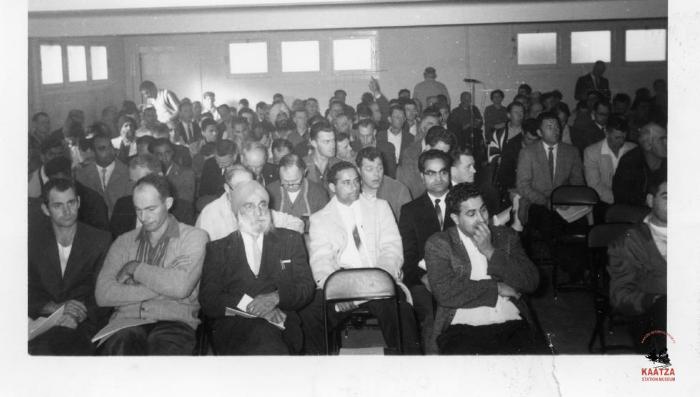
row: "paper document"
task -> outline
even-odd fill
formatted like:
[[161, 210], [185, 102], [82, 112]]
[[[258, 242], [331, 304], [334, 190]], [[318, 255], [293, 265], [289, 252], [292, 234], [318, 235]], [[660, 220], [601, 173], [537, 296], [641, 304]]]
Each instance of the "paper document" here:
[[[225, 312], [225, 316], [240, 316], [246, 318], [258, 318], [258, 317], [254, 315], [244, 311], [238, 309], [227, 307], [226, 306]], [[269, 323], [283, 330], [285, 329], [284, 325], [284, 321], [277, 323], [267, 320]], [[285, 314], [285, 318], [286, 320], [286, 316]]]
[[94, 336], [91, 340], [93, 343], [99, 341], [98, 346], [102, 344], [106, 339], [115, 333], [121, 330], [128, 328], [157, 322], [156, 320], [150, 319], [115, 319], [112, 320]]
[[582, 205], [584, 206], [565, 206], [563, 207], [559, 206], [555, 207], [558, 214], [566, 221], [570, 223], [574, 222], [586, 215], [592, 211], [592, 206]]
[[31, 340], [47, 331], [51, 328], [57, 325], [59, 320], [62, 316], [64, 311], [64, 305], [63, 305], [48, 317], [41, 317], [35, 320], [30, 319], [29, 330], [29, 340]]

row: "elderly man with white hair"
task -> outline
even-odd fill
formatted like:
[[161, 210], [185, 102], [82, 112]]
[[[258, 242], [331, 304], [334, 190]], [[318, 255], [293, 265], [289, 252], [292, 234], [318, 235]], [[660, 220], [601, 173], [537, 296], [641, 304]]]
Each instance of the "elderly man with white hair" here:
[[303, 343], [300, 319], [296, 312], [307, 304], [313, 297], [315, 287], [302, 236], [290, 230], [273, 228], [269, 206], [269, 195], [263, 186], [253, 180], [238, 184], [230, 195], [231, 209], [238, 223], [238, 230], [207, 245], [207, 252], [200, 287], [200, 304], [213, 329], [213, 344], [217, 354], [232, 355], [282, 355], [300, 353]]
[[[225, 192], [221, 196], [204, 207], [197, 220], [195, 226], [206, 231], [209, 235], [211, 241], [219, 239], [227, 236], [238, 229], [238, 222], [231, 210], [231, 198], [237, 186], [242, 183], [254, 180], [253, 172], [241, 165], [234, 165], [226, 169], [224, 176], [225, 181], [224, 186]], [[302, 233], [304, 232], [304, 223], [301, 219], [285, 213], [272, 210], [272, 221], [275, 227], [286, 228]]]

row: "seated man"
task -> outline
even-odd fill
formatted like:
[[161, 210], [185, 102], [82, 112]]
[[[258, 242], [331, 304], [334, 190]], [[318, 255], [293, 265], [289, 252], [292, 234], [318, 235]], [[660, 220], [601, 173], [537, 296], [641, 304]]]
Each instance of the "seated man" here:
[[371, 119], [363, 119], [358, 123], [357, 134], [357, 139], [350, 143], [354, 150], [357, 154], [363, 148], [373, 146], [381, 153], [384, 173], [392, 178], [396, 178], [396, 170], [397, 162], [395, 156], [395, 149], [392, 143], [384, 141], [377, 142], [376, 137], [376, 123]]
[[[233, 212], [231, 210], [232, 203], [231, 198], [234, 191], [240, 183], [254, 180], [253, 173], [242, 165], [238, 164], [226, 168], [224, 175], [223, 194], [216, 199], [205, 206], [197, 219], [195, 226], [207, 232], [211, 241], [217, 240], [225, 237], [238, 229], [238, 223]], [[271, 211], [273, 224], [277, 227], [283, 227], [303, 233], [304, 228], [304, 224], [302, 220], [282, 212], [273, 211]]]
[[520, 244], [519, 236], [509, 228], [488, 226], [489, 215], [478, 188], [466, 183], [454, 186], [447, 196], [447, 211], [455, 226], [431, 236], [426, 243], [425, 256], [429, 281], [438, 304], [429, 351], [434, 352], [436, 345], [440, 354], [526, 354], [536, 352], [539, 346], [534, 335], [534, 330], [523, 317], [528, 315], [527, 307], [519, 299], [522, 293], [529, 293], [535, 290], [539, 282], [538, 271], [526, 255]]
[[[268, 206], [269, 196], [263, 187], [255, 181], [248, 181], [239, 184], [231, 195], [231, 210], [235, 215], [239, 229], [225, 237], [208, 244], [206, 259], [202, 275], [200, 298], [204, 312], [212, 321], [213, 335], [213, 344], [217, 354], [232, 355], [251, 355], [299, 353], [302, 349], [303, 339], [300, 320], [296, 312], [312, 300], [315, 285], [312, 277], [302, 235], [286, 229], [273, 227]], [[258, 318], [225, 315], [227, 308], [236, 308]], [[273, 324], [282, 324], [284, 329]]]
[[326, 171], [339, 161], [336, 156], [336, 150], [335, 133], [331, 125], [327, 121], [312, 124], [310, 131], [310, 143], [313, 149], [312, 153], [302, 159], [307, 166], [306, 177], [311, 181], [322, 185], [327, 191]]
[[108, 336], [100, 350], [103, 355], [192, 355], [195, 345], [195, 331], [199, 322], [198, 286], [208, 238], [204, 231], [179, 222], [167, 212], [174, 202], [167, 178], [159, 175], [149, 174], [138, 180], [133, 188], [133, 200], [138, 218], [142, 226], [120, 236], [111, 246], [97, 280], [94, 294], [99, 306], [116, 308], [110, 320], [111, 325], [122, 320], [144, 320], [142, 325], [131, 326]]
[[386, 200], [389, 204], [396, 220], [399, 220], [400, 211], [402, 206], [411, 200], [411, 195], [407, 188], [400, 182], [384, 174], [383, 167], [382, 154], [377, 148], [369, 146], [361, 149], [356, 158], [356, 163], [359, 169], [362, 183], [361, 188], [362, 194], [369, 199], [376, 198]]
[[663, 180], [651, 186], [650, 192], [647, 196], [647, 204], [653, 209], [642, 223], [635, 225], [609, 247], [610, 298], [612, 306], [618, 311], [633, 317], [630, 326], [633, 342], [641, 351], [648, 352], [650, 345], [658, 352], [666, 347], [666, 337], [653, 337], [647, 342], [647, 350], [643, 349], [642, 342], [643, 336], [653, 330], [666, 331], [667, 258], [667, 182]]
[[[323, 288], [328, 277], [337, 270], [347, 268], [378, 267], [387, 271], [399, 283], [403, 258], [401, 240], [395, 220], [387, 202], [380, 199], [370, 200], [360, 194], [360, 180], [357, 170], [351, 163], [341, 162], [332, 166], [328, 172], [329, 187], [335, 195], [325, 207], [311, 216], [310, 239], [310, 262], [315, 282], [319, 288], [312, 303], [300, 312], [305, 335], [307, 354], [318, 354], [324, 350], [323, 319]], [[397, 349], [396, 334], [400, 325], [405, 352], [409, 354], [420, 354], [415, 321], [411, 307], [402, 295], [400, 305], [401, 324], [397, 324], [392, 312], [395, 307], [391, 300], [373, 300], [360, 304], [378, 318], [385, 342], [389, 348]], [[330, 307], [328, 319], [331, 329], [336, 326], [358, 307], [354, 302], [337, 303], [337, 311]]]
[[304, 177], [304, 172], [307, 166], [297, 154], [288, 154], [280, 160], [279, 169], [279, 179], [266, 187], [270, 195], [270, 207], [277, 211], [288, 214], [306, 221], [305, 222], [304, 232], [308, 232], [308, 220], [311, 215], [321, 209], [328, 203], [329, 199], [327, 191], [319, 184], [311, 181]]
[[267, 162], [268, 151], [266, 146], [258, 142], [249, 142], [243, 145], [241, 153], [241, 164], [253, 172], [256, 181], [265, 186], [275, 181], [279, 178], [278, 166]]
[[226, 168], [236, 163], [237, 157], [237, 145], [232, 141], [223, 139], [216, 142], [216, 151], [214, 157], [208, 159], [204, 161], [199, 188], [198, 197], [201, 198], [208, 195], [217, 197], [224, 193], [223, 187], [224, 181], [224, 173]]
[[174, 152], [174, 145], [167, 139], [161, 138], [155, 140], [149, 147], [149, 151], [155, 155], [161, 162], [163, 173], [172, 185], [176, 196], [175, 197], [192, 205], [194, 204], [195, 186], [195, 176], [193, 170], [189, 167], [182, 166], [173, 160]]
[[93, 348], [90, 339], [106, 320], [105, 311], [97, 308], [94, 295], [94, 281], [111, 243], [110, 233], [92, 227], [78, 221], [78, 214], [81, 201], [72, 182], [67, 179], [56, 178], [48, 181], [44, 185], [42, 210], [50, 222], [35, 223], [29, 230], [28, 268], [29, 266], [28, 299], [29, 317], [33, 319], [41, 316], [47, 317], [63, 306], [64, 310], [57, 326], [29, 341], [29, 353], [33, 355], [75, 355], [92, 354]]
[[610, 104], [605, 101], [599, 101], [594, 104], [590, 116], [583, 115], [579, 121], [578, 117], [571, 131], [571, 140], [573, 145], [578, 148], [581, 155], [587, 147], [605, 138], [606, 134], [608, 120], [610, 112]]
[[442, 151], [448, 153], [455, 149], [457, 144], [456, 137], [450, 132], [439, 126], [433, 126], [428, 131], [423, 140], [414, 142], [404, 153], [402, 162], [399, 165], [397, 172], [397, 180], [402, 183], [407, 187], [414, 198], [422, 195], [425, 191], [418, 165], [421, 153], [431, 149], [437, 149]]

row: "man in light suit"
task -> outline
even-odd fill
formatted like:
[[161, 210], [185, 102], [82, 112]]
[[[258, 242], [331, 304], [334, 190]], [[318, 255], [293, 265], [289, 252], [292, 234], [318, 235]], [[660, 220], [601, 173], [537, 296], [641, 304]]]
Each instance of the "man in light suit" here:
[[[307, 354], [317, 354], [323, 350], [323, 288], [327, 278], [335, 271], [346, 268], [379, 267], [393, 276], [396, 281], [400, 283], [403, 258], [401, 238], [389, 204], [383, 199], [370, 199], [360, 194], [360, 176], [354, 165], [347, 162], [339, 162], [331, 167], [328, 173], [329, 188], [335, 195], [324, 208], [311, 216], [310, 237], [310, 264], [318, 289], [313, 302], [300, 312], [304, 326]], [[393, 315], [393, 303], [388, 300], [374, 300], [359, 304], [378, 318], [386, 344], [391, 348], [396, 348], [396, 333], [401, 325], [405, 350], [409, 354], [420, 354], [413, 310], [401, 296], [400, 309], [401, 324], [397, 324]], [[329, 326], [334, 327], [358, 307], [354, 302], [343, 302], [328, 311]]]
[[575, 87], [575, 98], [579, 101], [585, 101], [588, 92], [592, 90], [597, 91], [604, 95], [610, 101], [610, 92], [608, 79], [602, 76], [606, 67], [604, 61], [596, 61], [591, 72], [578, 78]]
[[[570, 227], [576, 228], [583, 227], [578, 221], [568, 225], [557, 212], [552, 210], [550, 202], [550, 195], [555, 188], [564, 185], [584, 185], [581, 157], [577, 149], [571, 145], [560, 142], [561, 136], [561, 129], [557, 115], [551, 112], [543, 112], [538, 117], [538, 134], [542, 139], [541, 144], [535, 144], [522, 148], [519, 155], [516, 176], [516, 186], [518, 194], [530, 204], [527, 219], [526, 235], [531, 236], [537, 231], [546, 242], [550, 242], [554, 236], [558, 235]], [[569, 266], [568, 270], [574, 280], [582, 274], [582, 270], [575, 266], [577, 261], [559, 260], [563, 266]]]
[[116, 159], [116, 152], [113, 147], [109, 136], [101, 134], [96, 134], [92, 140], [92, 148], [95, 154], [95, 163], [86, 165], [76, 171], [76, 179], [84, 185], [100, 193], [107, 205], [109, 216], [111, 216], [114, 206], [118, 199], [131, 194], [131, 184], [129, 180], [129, 174], [127, 166]]

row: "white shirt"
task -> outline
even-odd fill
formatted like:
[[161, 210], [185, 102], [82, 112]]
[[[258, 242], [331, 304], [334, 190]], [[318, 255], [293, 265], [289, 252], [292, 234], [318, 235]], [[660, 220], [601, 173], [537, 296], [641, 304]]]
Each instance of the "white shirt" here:
[[431, 201], [432, 206], [434, 207], [435, 205], [435, 200], [440, 198], [440, 203], [439, 201], [438, 205], [440, 208], [443, 218], [443, 226], [446, 219], [447, 218], [446, 211], [446, 205], [445, 200], [447, 193], [440, 197], [434, 196], [428, 192], [428, 196]]
[[398, 134], [393, 134], [390, 129], [388, 131], [387, 129], [387, 134], [388, 142], [392, 143], [394, 145], [395, 151], [396, 161], [398, 162], [399, 157], [401, 152], [402, 134], [401, 132]]
[[[96, 164], [94, 165], [97, 167], [98, 175], [100, 179], [102, 185], [105, 189], [107, 187], [113, 171], [114, 171], [115, 165], [115, 164], [114, 160], [111, 164], [106, 167], [102, 167]], [[106, 172], [103, 176], [103, 170], [106, 170]]]
[[339, 262], [340, 266], [345, 268], [368, 267], [370, 263], [367, 259], [361, 244], [360, 249], [357, 248], [353, 235], [353, 230], [356, 225], [361, 241], [368, 241], [364, 233], [362, 225], [360, 209], [358, 199], [349, 206], [340, 203], [335, 196], [336, 207], [341, 217], [347, 237], [347, 242], [345, 247], [339, 257]]
[[[606, 155], [610, 156], [612, 162], [613, 168], [613, 176], [617, 168], [620, 160], [620, 159], [629, 149], [632, 145], [623, 145], [619, 150], [617, 155], [615, 155], [611, 148], [610, 148], [608, 144], [607, 139], [605, 139], [602, 144], [601, 151], [601, 155]], [[612, 180], [609, 184], [611, 185]]]
[[[558, 149], [558, 144], [551, 146], [553, 149], [552, 154], [553, 152], [553, 168], [554, 168], [552, 173], [553, 179], [556, 174], [557, 155]], [[542, 144], [545, 150], [545, 157], [548, 162], [549, 150], [550, 146], [542, 140]]]
[[291, 203], [293, 204], [298, 196], [300, 194], [301, 190], [299, 190], [295, 192], [286, 192], [288, 195]]
[[417, 132], [418, 124], [417, 122], [412, 125], [410, 125], [409, 129], [409, 133], [414, 136], [416, 136]]
[[[465, 324], [474, 326], [478, 326], [503, 323], [507, 321], [522, 319], [517, 308], [508, 298], [499, 295], [495, 307], [484, 306], [472, 308], [461, 308], [457, 309], [451, 324]], [[467, 236], [458, 228], [458, 232], [461, 242], [465, 246], [470, 262], [471, 267], [470, 280], [478, 281], [492, 278], [487, 274], [488, 266], [488, 260], [478, 249], [472, 240]]]
[[[261, 264], [263, 242], [264, 234], [260, 233], [255, 239], [251, 234], [244, 232], [241, 233], [243, 239], [245, 250], [246, 258], [249, 266], [252, 271], [255, 275], [257, 277], [259, 273]], [[260, 254], [260, 258], [254, 258], [254, 248], [253, 244], [257, 245], [257, 249]]]
[[62, 277], [65, 273], [67, 262], [71, 253], [72, 245], [65, 247], [61, 245], [61, 244], [57, 242], [59, 256], [61, 272]]
[[647, 215], [644, 220], [644, 221], [648, 226], [650, 230], [654, 243], [664, 259], [667, 259], [667, 227], [664, 227], [656, 225], [651, 222], [651, 215]]

